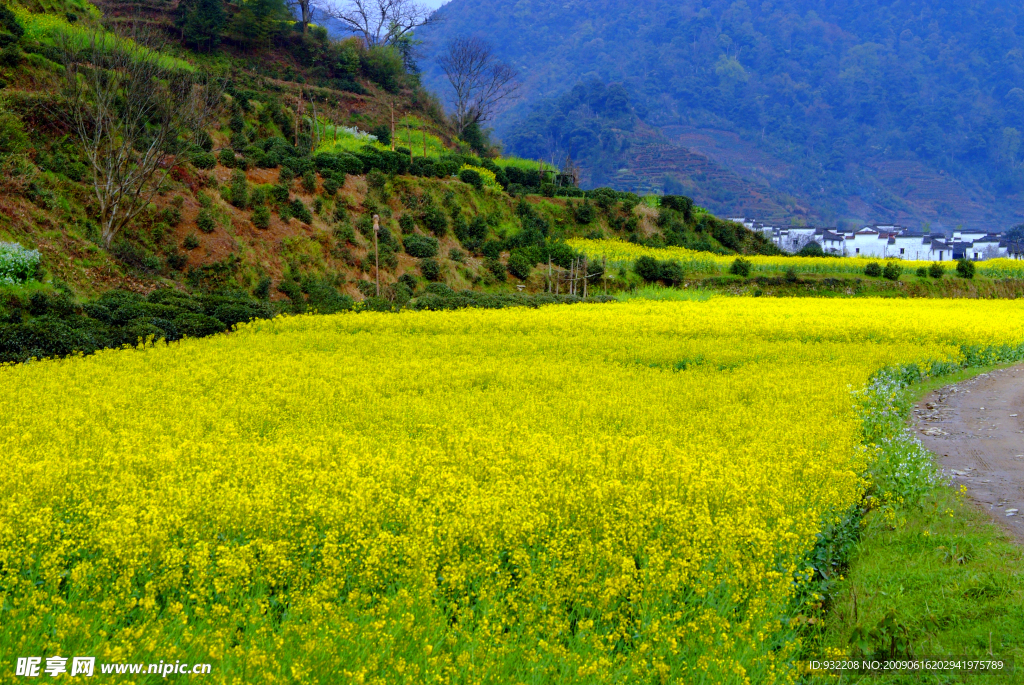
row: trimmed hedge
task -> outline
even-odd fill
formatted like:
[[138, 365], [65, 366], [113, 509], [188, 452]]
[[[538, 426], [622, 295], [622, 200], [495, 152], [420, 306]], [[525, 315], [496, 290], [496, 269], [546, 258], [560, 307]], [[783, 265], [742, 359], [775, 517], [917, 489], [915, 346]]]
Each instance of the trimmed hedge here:
[[405, 251], [411, 256], [419, 258], [427, 258], [436, 257], [439, 247], [439, 243], [436, 238], [417, 234], [411, 234], [404, 238]]

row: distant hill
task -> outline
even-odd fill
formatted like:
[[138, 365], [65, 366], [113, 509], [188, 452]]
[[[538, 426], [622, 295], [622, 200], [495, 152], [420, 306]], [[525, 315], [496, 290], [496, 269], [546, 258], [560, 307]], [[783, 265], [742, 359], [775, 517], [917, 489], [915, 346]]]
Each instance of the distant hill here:
[[[772, 0], [761, 3], [727, 0], [574, 0], [552, 3], [535, 0], [452, 0], [438, 12], [444, 21], [418, 33], [425, 42], [426, 84], [441, 89], [433, 57], [447, 39], [460, 34], [484, 37], [525, 76], [525, 98], [496, 121], [496, 131], [512, 152], [552, 159], [570, 154], [584, 161], [585, 178], [620, 188], [685, 187], [717, 213], [802, 216], [813, 221], [898, 221], [912, 225], [1005, 227], [1024, 216], [1024, 9], [1017, 3], [993, 0], [876, 1]], [[586, 92], [615, 92], [611, 106], [596, 108]], [[570, 94], [580, 84], [586, 93]]]

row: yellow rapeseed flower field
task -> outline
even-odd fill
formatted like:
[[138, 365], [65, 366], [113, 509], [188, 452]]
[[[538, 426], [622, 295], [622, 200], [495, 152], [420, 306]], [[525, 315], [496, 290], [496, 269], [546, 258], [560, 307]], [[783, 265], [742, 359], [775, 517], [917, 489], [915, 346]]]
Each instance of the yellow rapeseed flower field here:
[[[569, 239], [566, 244], [594, 259], [605, 259], [613, 265], [629, 264], [644, 255], [660, 260], [678, 260], [687, 271], [698, 273], [726, 273], [736, 257], [696, 251], [680, 247], [652, 248], [618, 240]], [[917, 268], [930, 266], [934, 262], [863, 257], [807, 257], [754, 255], [743, 257], [752, 263], [752, 272], [780, 272], [792, 268], [801, 273], [847, 275], [863, 275], [865, 266], [871, 262], [897, 261], [904, 269], [904, 275], [911, 275]], [[976, 262], [977, 275], [992, 278], [1024, 278], [1024, 261], [1003, 258]], [[957, 264], [954, 260], [941, 263], [948, 275], [955, 273]]]
[[850, 394], [880, 368], [916, 360], [957, 358], [961, 344], [1020, 343], [1024, 338], [1024, 307], [1013, 301], [714, 299], [704, 302], [643, 302], [501, 310], [304, 316], [251, 323], [229, 335], [0, 368], [0, 654], [0, 682], [12, 678], [15, 656], [92, 655], [101, 660], [211, 662], [212, 682], [421, 683], [765, 683], [794, 681], [798, 640], [786, 621], [802, 560], [822, 526], [859, 499], [866, 464]]

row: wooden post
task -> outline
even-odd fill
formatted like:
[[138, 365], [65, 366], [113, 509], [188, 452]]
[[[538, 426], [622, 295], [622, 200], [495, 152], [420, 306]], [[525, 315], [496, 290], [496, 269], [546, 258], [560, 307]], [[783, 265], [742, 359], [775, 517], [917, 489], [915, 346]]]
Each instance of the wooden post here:
[[549, 256], [548, 270], [547, 277], [547, 285], [546, 292], [551, 293], [551, 285], [552, 265], [552, 261], [550, 255]]
[[375, 214], [373, 216], [374, 246], [375, 248], [375, 268], [376, 290], [376, 296], [380, 298], [379, 271], [379, 257], [378, 236], [380, 228], [379, 225], [379, 215]]
[[584, 301], [587, 297], [588, 287], [589, 273], [588, 275], [587, 260], [585, 256], [583, 259], [583, 266], [582, 270], [583, 276], [583, 297]]
[[555, 273], [555, 291], [556, 295], [560, 294], [560, 282], [561, 278], [560, 276], [561, 272], [560, 270]]
[[390, 103], [391, 113], [391, 151], [395, 151], [395, 131], [394, 108], [394, 100], [392, 99]]

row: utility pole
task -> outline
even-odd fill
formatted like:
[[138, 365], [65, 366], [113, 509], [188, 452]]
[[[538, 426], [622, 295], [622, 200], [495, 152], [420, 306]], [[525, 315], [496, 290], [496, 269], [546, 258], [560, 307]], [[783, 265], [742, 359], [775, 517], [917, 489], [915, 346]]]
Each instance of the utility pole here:
[[378, 236], [380, 228], [379, 225], [379, 215], [373, 214], [373, 221], [374, 242], [375, 254], [375, 268], [376, 290], [376, 296], [380, 298], [379, 267], [379, 259]]
[[550, 293], [552, 288], [551, 287], [552, 265], [552, 260], [549, 254], [548, 266], [547, 281], [547, 292]]
[[390, 102], [391, 114], [391, 151], [395, 151], [395, 129], [394, 106], [394, 99], [392, 98]]

